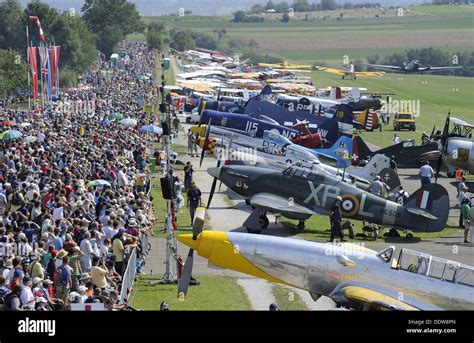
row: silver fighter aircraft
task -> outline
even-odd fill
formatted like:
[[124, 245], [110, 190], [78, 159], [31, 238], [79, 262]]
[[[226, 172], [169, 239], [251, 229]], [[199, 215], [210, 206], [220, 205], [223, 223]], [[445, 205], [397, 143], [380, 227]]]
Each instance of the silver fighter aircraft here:
[[212, 265], [241, 272], [281, 284], [307, 290], [316, 301], [322, 295], [330, 297], [337, 305], [346, 308], [364, 310], [474, 310], [474, 267], [407, 249], [402, 249], [396, 258], [396, 247], [390, 246], [378, 252], [347, 243], [341, 245], [312, 242], [303, 240], [234, 232], [204, 231], [178, 236], [178, 240], [191, 248], [180, 284], [179, 292], [185, 295], [191, 275], [193, 260], [192, 252], [195, 250]]

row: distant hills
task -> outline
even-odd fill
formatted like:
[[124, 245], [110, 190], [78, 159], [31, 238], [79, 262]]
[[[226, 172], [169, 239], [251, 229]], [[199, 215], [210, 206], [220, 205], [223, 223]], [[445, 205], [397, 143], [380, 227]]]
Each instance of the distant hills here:
[[[192, 11], [193, 14], [202, 15], [221, 15], [230, 14], [238, 10], [246, 10], [256, 3], [264, 4], [269, 0], [132, 0], [136, 5], [141, 14], [147, 16], [151, 16], [164, 15], [172, 13], [178, 13], [180, 8]], [[74, 8], [79, 15], [84, 0], [44, 0], [44, 2], [62, 11]], [[349, 1], [355, 3], [378, 2], [385, 6], [394, 6], [398, 5], [403, 6], [418, 4], [425, 2], [424, 0], [377, 0], [374, 1], [360, 0]], [[24, 7], [30, 1], [28, 0], [19, 0]], [[316, 2], [320, 2], [316, 0], [309, 0], [309, 3]], [[348, 2], [346, 0], [339, 0], [338, 3]], [[273, 0], [274, 4], [280, 2], [280, 0]], [[291, 4], [292, 0], [285, 0]]]

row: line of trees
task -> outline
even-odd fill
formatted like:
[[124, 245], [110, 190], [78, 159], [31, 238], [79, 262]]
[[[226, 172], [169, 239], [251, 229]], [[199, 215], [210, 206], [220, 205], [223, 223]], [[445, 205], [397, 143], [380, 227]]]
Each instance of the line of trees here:
[[[368, 8], [381, 8], [381, 3], [362, 3], [354, 4], [350, 2], [346, 2], [342, 5], [338, 5], [335, 0], [322, 0], [318, 3], [310, 3], [306, 0], [296, 0], [290, 4], [285, 1], [274, 3], [272, 1], [268, 1], [265, 5], [257, 4], [252, 6], [249, 12], [251, 14], [259, 14], [270, 11], [276, 13], [288, 13], [291, 9], [295, 12], [304, 12], [321, 11], [341, 9]], [[450, 1], [448, 0], [434, 0], [437, 1]], [[464, 0], [467, 1], [474, 1], [472, 0]]]
[[[39, 0], [30, 1], [24, 9], [18, 0], [5, 0], [0, 3], [0, 57], [2, 61], [0, 65], [0, 79], [1, 97], [19, 88], [26, 88], [26, 75], [16, 78], [9, 77], [12, 69], [17, 67], [26, 68], [26, 26], [28, 26], [31, 44], [35, 46], [39, 46], [39, 36], [36, 24], [29, 20], [29, 16], [38, 16], [41, 22], [48, 43], [61, 46], [60, 61], [60, 84], [67, 86], [76, 83], [78, 73], [84, 70], [96, 60], [97, 49], [109, 57], [118, 43], [128, 34], [135, 32], [143, 32], [145, 27], [134, 4], [126, 0], [86, 0], [82, 9], [83, 16], [73, 16], [66, 12], [61, 13]], [[12, 65], [10, 60], [12, 56], [20, 56], [21, 61]]]

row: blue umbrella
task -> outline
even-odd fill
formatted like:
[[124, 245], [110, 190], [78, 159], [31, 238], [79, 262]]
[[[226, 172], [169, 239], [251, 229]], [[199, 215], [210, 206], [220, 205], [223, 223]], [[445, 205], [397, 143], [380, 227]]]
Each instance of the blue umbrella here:
[[99, 186], [104, 186], [111, 187], [111, 185], [108, 181], [101, 179], [97, 179], [99, 180], [94, 180], [89, 182], [87, 185], [88, 187]]
[[0, 134], [1, 139], [6, 140], [18, 138], [23, 136], [23, 135], [20, 131], [16, 130], [7, 130]]
[[164, 130], [160, 127], [153, 125], [144, 125], [146, 126], [142, 126], [139, 130], [141, 132], [151, 133], [153, 134], [162, 135], [163, 131]]
[[100, 124], [103, 125], [107, 126], [111, 124], [111, 121], [107, 119], [105, 119], [101, 121]]

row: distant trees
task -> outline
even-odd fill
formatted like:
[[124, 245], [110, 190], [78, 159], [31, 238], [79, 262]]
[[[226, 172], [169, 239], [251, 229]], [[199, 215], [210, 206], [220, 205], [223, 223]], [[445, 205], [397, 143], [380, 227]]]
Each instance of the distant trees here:
[[61, 46], [60, 61], [60, 67], [67, 68], [77, 71], [81, 71], [91, 64], [95, 60], [96, 48], [94, 36], [81, 17], [71, 17], [67, 12], [60, 14], [57, 10], [42, 2], [29, 2], [24, 11], [17, 0], [8, 0], [0, 4], [0, 49], [13, 49], [19, 51], [16, 53], [26, 57], [26, 33], [25, 29], [28, 24], [30, 41], [35, 47], [39, 42], [38, 30], [36, 24], [28, 19], [28, 16], [39, 16], [46, 37], [46, 41]]
[[208, 34], [197, 32], [193, 32], [192, 31], [191, 36], [195, 43], [195, 46], [198, 47], [207, 49], [216, 50], [218, 47], [218, 43], [214, 37]]
[[183, 51], [193, 49], [197, 46], [192, 36], [190, 31], [186, 31], [174, 29], [170, 31], [170, 47], [175, 50], [179, 51]]
[[214, 29], [213, 32], [217, 35], [218, 39], [218, 43], [219, 45], [222, 39], [223, 38], [224, 38], [227, 32], [226, 29], [222, 28], [217, 28], [219, 29]]
[[146, 39], [149, 50], [154, 49], [161, 50], [163, 42], [163, 37], [166, 33], [166, 28], [164, 24], [162, 23], [152, 22], [148, 24], [146, 35]]
[[252, 6], [250, 12], [253, 14], [259, 14], [263, 12], [264, 12], [264, 7], [262, 5], [258, 4]]
[[264, 18], [263, 17], [255, 16], [251, 16], [247, 15], [244, 11], [238, 10], [240, 11], [237, 11], [233, 14], [234, 16], [233, 22], [238, 23], [254, 23], [263, 22], [264, 20]]
[[290, 7], [290, 6], [287, 2], [283, 1], [275, 5], [275, 11], [278, 13], [287, 13], [289, 11]]
[[145, 26], [135, 5], [126, 0], [85, 0], [82, 10], [84, 19], [89, 28], [94, 32], [98, 49], [102, 51], [107, 57], [111, 55], [115, 47], [121, 40], [125, 39], [126, 35], [136, 32], [143, 32]]
[[[354, 4], [350, 2], [346, 2], [342, 5], [337, 4], [336, 0], [320, 0], [320, 3], [311, 3], [307, 0], [294, 0], [290, 5], [288, 2], [284, 1], [278, 3], [274, 3], [269, 0], [265, 6], [258, 4], [251, 7], [250, 14], [257, 14], [271, 10], [277, 13], [288, 13], [291, 7], [296, 12], [324, 11], [329, 10], [341, 9], [364, 8], [379, 8], [381, 7], [380, 3], [362, 3]], [[433, 0], [442, 3], [449, 2], [454, 0]], [[461, 0], [467, 3], [473, 2], [474, 0]]]
[[25, 34], [26, 18], [20, 3], [16, 0], [8, 0], [0, 3], [0, 48], [22, 49], [26, 49]]
[[321, 10], [325, 11], [328, 10], [333, 10], [337, 9], [337, 4], [335, 0], [321, 0]]
[[27, 64], [25, 58], [19, 55], [17, 51], [9, 49], [10, 50], [0, 49], [0, 98], [6, 98], [17, 89], [23, 89], [28, 88], [27, 77]]

